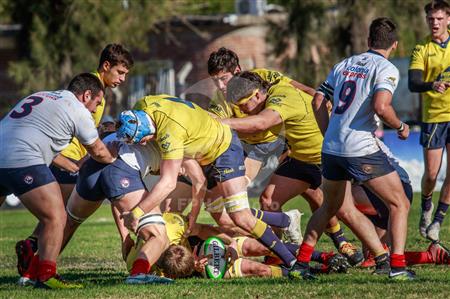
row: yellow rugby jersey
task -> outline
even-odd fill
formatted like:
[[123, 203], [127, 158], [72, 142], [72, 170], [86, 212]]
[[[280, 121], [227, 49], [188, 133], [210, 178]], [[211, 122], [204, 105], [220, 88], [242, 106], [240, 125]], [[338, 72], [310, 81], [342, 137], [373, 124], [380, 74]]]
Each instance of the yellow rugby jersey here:
[[[87, 155], [87, 151], [84, 147], [78, 140], [78, 139], [74, 137], [71, 142], [61, 153], [63, 156], [71, 159], [77, 161], [81, 160], [83, 157]], [[98, 127], [102, 118], [105, 108], [106, 102], [104, 97], [103, 97], [100, 105], [99, 105], [94, 113], [92, 113], [96, 127]], [[103, 82], [101, 79], [100, 75], [97, 71], [91, 73], [98, 77], [103, 84]]]
[[279, 113], [284, 123], [270, 129], [275, 135], [279, 133], [282, 127], [284, 129], [284, 134], [288, 142], [290, 150], [289, 156], [293, 158], [308, 163], [321, 164], [321, 152], [323, 137], [317, 124], [312, 108], [312, 96], [287, 84], [278, 84], [270, 88], [268, 92], [268, 97], [265, 105], [265, 109], [270, 109]]
[[186, 231], [188, 227], [188, 222], [184, 219], [182, 215], [174, 213], [169, 212], [165, 212], [162, 217], [166, 223], [166, 231], [169, 241], [169, 245], [180, 245], [185, 247], [191, 250], [188, 240], [183, 236]]
[[[424, 41], [416, 45], [411, 55], [411, 59], [409, 69], [412, 70], [414, 69], [423, 71], [423, 78], [424, 82], [430, 82], [438, 80], [445, 81], [450, 81], [450, 45], [447, 45], [447, 47], [443, 48], [437, 43], [432, 41], [430, 36]], [[446, 122], [450, 121], [450, 91], [447, 89], [445, 93], [441, 94], [433, 90], [422, 93], [422, 121], [426, 123], [431, 123]]]
[[151, 117], [155, 124], [157, 137], [156, 142], [160, 148], [162, 159], [173, 159], [192, 158], [197, 160], [201, 166], [210, 164], [218, 157], [227, 150], [231, 142], [232, 135], [230, 127], [221, 123], [217, 120], [211, 117], [207, 112], [194, 103], [187, 101], [168, 95], [157, 95], [155, 96], [147, 96], [138, 101], [133, 109], [138, 110], [143, 110]]
[[[240, 118], [248, 116], [240, 110], [239, 107], [227, 101], [221, 91], [217, 90], [214, 95], [208, 108], [208, 111], [216, 115], [220, 118], [234, 118], [232, 117]], [[251, 70], [251, 72], [255, 73], [261, 77], [264, 80], [272, 84], [285, 83], [289, 83], [293, 80], [276, 71], [261, 68]], [[269, 142], [274, 142], [278, 137], [268, 130], [266, 131], [249, 135], [249, 134], [238, 134], [239, 138], [247, 143], [251, 144], [255, 144]]]

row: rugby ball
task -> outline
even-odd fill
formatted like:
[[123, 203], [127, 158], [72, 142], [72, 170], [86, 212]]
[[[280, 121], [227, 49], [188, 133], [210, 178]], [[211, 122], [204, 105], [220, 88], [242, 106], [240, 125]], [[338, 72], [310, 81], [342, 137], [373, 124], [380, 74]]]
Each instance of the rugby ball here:
[[222, 240], [216, 237], [211, 237], [204, 241], [201, 247], [199, 257], [204, 256], [208, 257], [208, 262], [205, 267], [203, 274], [204, 278], [215, 279], [222, 279], [224, 276], [227, 270], [226, 247]]

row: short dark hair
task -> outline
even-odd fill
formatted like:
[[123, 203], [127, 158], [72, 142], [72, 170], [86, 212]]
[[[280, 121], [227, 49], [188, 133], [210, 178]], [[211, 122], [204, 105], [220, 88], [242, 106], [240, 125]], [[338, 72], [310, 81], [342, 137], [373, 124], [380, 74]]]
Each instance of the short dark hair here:
[[394, 22], [388, 18], [383, 17], [373, 20], [370, 26], [369, 33], [369, 47], [376, 49], [387, 49], [392, 46], [394, 42], [398, 40], [396, 26]]
[[208, 72], [211, 76], [216, 74], [221, 71], [228, 72], [234, 72], [238, 66], [240, 67], [239, 63], [239, 59], [236, 53], [231, 50], [224, 47], [220, 47], [217, 51], [211, 53], [208, 62]]
[[261, 78], [258, 74], [249, 71], [245, 71], [236, 75], [228, 82], [226, 96], [227, 94], [227, 100], [232, 102], [236, 102], [245, 97], [250, 96], [255, 89], [257, 89], [266, 92], [270, 88], [271, 84]]
[[424, 6], [425, 13], [428, 14], [433, 11], [442, 10], [448, 14], [446, 15], [450, 15], [450, 6], [446, 1], [440, 0], [434, 0]]
[[110, 62], [111, 66], [116, 66], [114, 65], [123, 64], [129, 70], [134, 64], [133, 58], [128, 50], [124, 48], [121, 44], [117, 44], [113, 43], [114, 44], [108, 44], [102, 51], [100, 56], [99, 65], [100, 69], [105, 61]]
[[78, 95], [83, 94], [87, 90], [91, 90], [93, 97], [97, 96], [101, 91], [104, 93], [104, 88], [102, 83], [98, 77], [90, 73], [82, 73], [75, 76], [68, 85], [67, 90], [71, 91], [73, 94]]

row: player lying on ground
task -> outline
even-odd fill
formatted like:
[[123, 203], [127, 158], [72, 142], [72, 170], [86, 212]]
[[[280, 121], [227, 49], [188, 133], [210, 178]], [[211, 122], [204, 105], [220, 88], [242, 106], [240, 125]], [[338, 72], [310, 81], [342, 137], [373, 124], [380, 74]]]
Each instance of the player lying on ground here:
[[[172, 278], [179, 278], [190, 277], [196, 272], [199, 274], [204, 272], [204, 267], [208, 258], [197, 254], [204, 241], [210, 237], [216, 236], [222, 239], [228, 246], [229, 255], [233, 257], [232, 262], [228, 264], [227, 270], [224, 277], [228, 278], [252, 276], [267, 277], [277, 277], [286, 276], [289, 272], [285, 267], [281, 267], [277, 265], [269, 265], [245, 258], [245, 257], [274, 256], [272, 252], [255, 239], [248, 237], [235, 237], [233, 238], [222, 232], [220, 228], [209, 225], [196, 223], [193, 227], [191, 232], [187, 235], [188, 224], [185, 217], [176, 213], [167, 212], [162, 215], [166, 223], [166, 229], [170, 245], [168, 249], [164, 252], [153, 270], [157, 274]], [[348, 265], [345, 258], [338, 254], [331, 253], [316, 252], [315, 257], [316, 261], [324, 265], [319, 269], [321, 273], [337, 272], [345, 272]], [[136, 258], [135, 252], [141, 249], [143, 243], [140, 239], [127, 258], [127, 267], [130, 270]], [[297, 244], [286, 244], [287, 247], [295, 253], [298, 249]], [[157, 242], [155, 239], [150, 242]]]
[[85, 73], [76, 76], [70, 83], [67, 90], [38, 92], [27, 97], [18, 103], [14, 109], [0, 122], [0, 188], [0, 197], [14, 193], [42, 224], [42, 228], [39, 234], [39, 253], [35, 260], [37, 287], [48, 288], [72, 288], [80, 286], [63, 282], [56, 272], [56, 261], [61, 248], [66, 214], [60, 188], [48, 166], [56, 155], [69, 144], [70, 141], [75, 135], [86, 148], [92, 158], [99, 162], [106, 164], [113, 162], [114, 158], [99, 138], [91, 115], [100, 103], [104, 92], [102, 84], [94, 75]]

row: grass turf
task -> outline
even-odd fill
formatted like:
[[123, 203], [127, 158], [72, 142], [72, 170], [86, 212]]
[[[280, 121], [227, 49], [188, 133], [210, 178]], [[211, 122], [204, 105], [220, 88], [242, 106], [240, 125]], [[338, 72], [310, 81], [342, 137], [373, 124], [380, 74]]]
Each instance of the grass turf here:
[[[385, 277], [378, 277], [370, 274], [370, 270], [352, 269], [346, 274], [321, 275], [318, 280], [313, 282], [299, 281], [291, 281], [282, 278], [275, 279], [250, 278], [216, 281], [201, 279], [192, 279], [178, 280], [175, 284], [168, 286], [162, 285], [130, 286], [123, 283], [127, 275], [124, 263], [121, 259], [120, 242], [108, 205], [104, 205], [89, 219], [82, 225], [59, 259], [59, 271], [66, 279], [83, 283], [86, 288], [79, 290], [63, 290], [51, 291], [20, 287], [16, 285], [18, 277], [16, 272], [14, 247], [16, 240], [28, 237], [37, 221], [27, 210], [0, 210], [0, 298], [121, 298], [125, 299], [132, 298], [233, 298], [237, 297], [268, 298], [304, 298], [315, 297], [338, 298], [352, 298], [364, 296], [366, 298], [448, 298], [450, 291], [450, 266], [423, 265], [414, 267], [418, 277], [416, 281], [399, 283], [390, 281]], [[419, 236], [417, 226], [419, 214], [420, 199], [416, 196], [409, 219], [408, 239], [407, 248], [412, 251], [425, 251], [430, 243]], [[302, 228], [311, 214], [304, 200], [297, 198], [287, 204], [285, 208], [298, 208], [305, 212]], [[441, 234], [444, 244], [450, 244], [448, 218], [444, 223]], [[318, 245], [319, 249], [332, 250], [332, 244], [327, 237], [323, 237]], [[211, 223], [211, 218], [202, 212], [198, 222]], [[359, 245], [349, 230], [345, 229], [346, 237]], [[257, 206], [257, 201], [252, 199], [252, 206]]]

